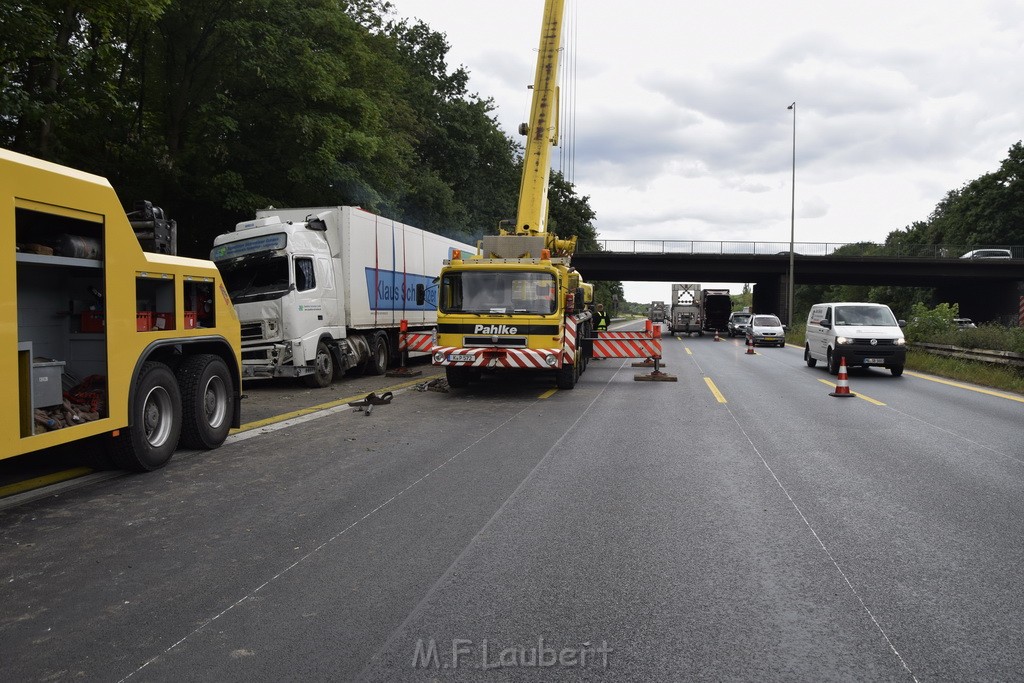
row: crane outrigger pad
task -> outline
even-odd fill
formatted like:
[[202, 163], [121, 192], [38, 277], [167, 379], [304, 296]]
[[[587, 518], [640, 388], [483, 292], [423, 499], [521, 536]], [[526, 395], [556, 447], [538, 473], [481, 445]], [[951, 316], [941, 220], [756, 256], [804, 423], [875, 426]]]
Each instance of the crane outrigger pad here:
[[[635, 362], [631, 364], [631, 367], [655, 367], [656, 365], [655, 359], [651, 358], [641, 362]], [[664, 363], [661, 363], [662, 368], [668, 365]]]
[[634, 381], [653, 381], [676, 382], [677, 380], [677, 376], [661, 372], [659, 366], [659, 359], [655, 358], [653, 363], [654, 369], [651, 373], [646, 375], [640, 374], [634, 376]]

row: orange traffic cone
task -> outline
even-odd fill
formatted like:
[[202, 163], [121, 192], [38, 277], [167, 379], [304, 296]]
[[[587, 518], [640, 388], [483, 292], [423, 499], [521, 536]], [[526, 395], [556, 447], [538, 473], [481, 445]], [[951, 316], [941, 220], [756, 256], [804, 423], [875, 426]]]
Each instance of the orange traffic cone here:
[[829, 393], [830, 396], [837, 397], [855, 397], [855, 394], [851, 393], [849, 388], [847, 370], [845, 363], [845, 357], [841, 358], [839, 371], [837, 379], [837, 384], [834, 391]]
[[715, 334], [713, 341], [718, 342], [722, 341], [722, 339], [720, 338], [718, 329], [716, 327]]
[[746, 342], [747, 347], [746, 354], [751, 355], [756, 355], [752, 339], [753, 338], [747, 337]]

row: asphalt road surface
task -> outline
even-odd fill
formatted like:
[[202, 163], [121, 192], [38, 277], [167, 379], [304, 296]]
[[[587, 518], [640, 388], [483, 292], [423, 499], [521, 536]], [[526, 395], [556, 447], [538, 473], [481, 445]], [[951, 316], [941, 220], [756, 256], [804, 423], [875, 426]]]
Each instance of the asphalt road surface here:
[[407, 389], [368, 416], [343, 406], [236, 434], [216, 452], [179, 454], [164, 471], [103, 482], [0, 511], [0, 644], [6, 680], [201, 681], [358, 680], [634, 680], [638, 681], [1019, 680], [1024, 667], [1024, 458], [1022, 397], [876, 370], [850, 372], [851, 398], [831, 398], [833, 376], [803, 364], [800, 349], [762, 349], [748, 355], [741, 342], [705, 338], [664, 339], [665, 368], [678, 382], [636, 382], [633, 375], [651, 372], [621, 360], [593, 361], [573, 391], [554, 391], [551, 377], [503, 376], [448, 393]]

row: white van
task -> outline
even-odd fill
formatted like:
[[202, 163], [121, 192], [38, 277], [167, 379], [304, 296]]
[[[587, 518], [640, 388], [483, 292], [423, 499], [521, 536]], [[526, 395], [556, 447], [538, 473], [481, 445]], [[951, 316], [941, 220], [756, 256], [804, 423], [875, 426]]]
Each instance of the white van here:
[[905, 337], [901, 328], [906, 321], [897, 321], [890, 308], [883, 304], [855, 302], [818, 303], [811, 307], [807, 320], [804, 359], [809, 367], [815, 367], [819, 360], [824, 361], [830, 374], [838, 374], [841, 359], [845, 358], [847, 368], [877, 366], [888, 368], [895, 377], [903, 374], [906, 355]]

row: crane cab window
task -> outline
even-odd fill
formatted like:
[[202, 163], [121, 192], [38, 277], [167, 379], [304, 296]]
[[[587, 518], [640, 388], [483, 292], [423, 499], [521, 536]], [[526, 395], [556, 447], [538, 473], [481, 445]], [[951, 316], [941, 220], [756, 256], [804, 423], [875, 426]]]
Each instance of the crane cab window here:
[[554, 275], [547, 272], [519, 271], [478, 272], [468, 271], [452, 271], [442, 278], [440, 310], [444, 313], [548, 315], [556, 310], [556, 284]]

